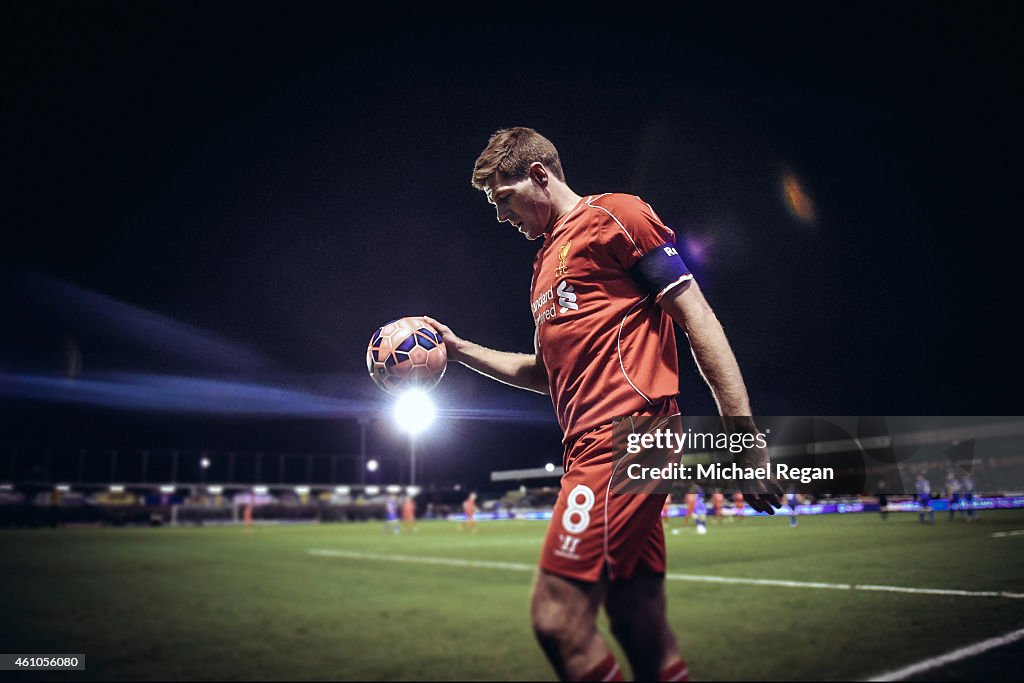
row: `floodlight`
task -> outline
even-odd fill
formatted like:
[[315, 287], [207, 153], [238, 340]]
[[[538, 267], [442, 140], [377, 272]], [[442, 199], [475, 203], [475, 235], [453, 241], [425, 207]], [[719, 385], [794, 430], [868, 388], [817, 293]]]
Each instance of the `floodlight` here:
[[411, 435], [419, 434], [429, 427], [435, 416], [435, 407], [427, 393], [421, 390], [411, 390], [401, 395], [395, 405], [394, 416], [400, 428]]

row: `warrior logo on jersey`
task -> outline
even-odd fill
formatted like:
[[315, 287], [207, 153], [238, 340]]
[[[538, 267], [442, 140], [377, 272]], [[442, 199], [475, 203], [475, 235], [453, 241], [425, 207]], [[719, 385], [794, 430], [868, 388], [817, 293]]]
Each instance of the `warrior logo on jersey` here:
[[558, 252], [559, 264], [555, 271], [555, 277], [567, 276], [567, 267], [566, 263], [571, 244], [571, 240], [570, 240], [560, 247]]

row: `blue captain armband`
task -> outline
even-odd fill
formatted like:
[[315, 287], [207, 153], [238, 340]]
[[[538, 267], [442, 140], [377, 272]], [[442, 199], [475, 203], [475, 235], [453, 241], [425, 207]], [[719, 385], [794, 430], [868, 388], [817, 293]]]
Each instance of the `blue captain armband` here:
[[647, 253], [630, 268], [629, 272], [636, 282], [646, 291], [655, 296], [655, 300], [659, 301], [668, 291], [677, 285], [693, 277], [690, 271], [684, 263], [675, 246], [669, 243], [665, 243]]

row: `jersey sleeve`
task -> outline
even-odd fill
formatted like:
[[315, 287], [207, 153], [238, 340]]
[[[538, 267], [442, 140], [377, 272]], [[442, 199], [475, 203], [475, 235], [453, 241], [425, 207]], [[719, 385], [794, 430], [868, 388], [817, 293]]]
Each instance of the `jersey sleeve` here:
[[693, 275], [677, 251], [675, 233], [665, 225], [650, 206], [638, 197], [630, 195], [607, 195], [592, 201], [591, 205], [607, 214], [611, 221], [605, 224], [595, 242], [646, 291], [658, 300], [676, 286], [691, 279]]

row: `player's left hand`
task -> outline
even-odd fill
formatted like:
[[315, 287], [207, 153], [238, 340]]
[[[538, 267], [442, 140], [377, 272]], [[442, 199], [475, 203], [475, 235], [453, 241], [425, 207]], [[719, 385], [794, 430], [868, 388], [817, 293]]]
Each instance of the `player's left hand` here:
[[752, 447], [745, 449], [734, 456], [734, 464], [744, 468], [763, 468], [769, 476], [763, 479], [744, 480], [740, 486], [744, 499], [753, 509], [774, 516], [774, 511], [782, 506], [783, 489], [772, 474], [771, 464], [769, 454], [766, 448], [760, 448], [755, 443]]

